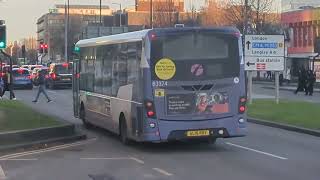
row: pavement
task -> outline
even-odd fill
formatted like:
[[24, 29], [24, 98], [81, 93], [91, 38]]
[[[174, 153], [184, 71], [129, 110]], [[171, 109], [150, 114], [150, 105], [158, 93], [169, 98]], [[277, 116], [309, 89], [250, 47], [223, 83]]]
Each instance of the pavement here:
[[[320, 103], [320, 93], [314, 93], [313, 96], [305, 96], [304, 92], [299, 92], [298, 94], [294, 94], [293, 91], [281, 90], [280, 88], [280, 100], [282, 99], [298, 101], [304, 101], [314, 103]], [[253, 99], [274, 99], [275, 97], [275, 89], [271, 89], [274, 87], [272, 84], [264, 84], [258, 83], [260, 84], [255, 83], [254, 85], [253, 83]], [[293, 87], [287, 87], [290, 88], [295, 88]]]
[[[299, 180], [303, 179], [310, 180], [318, 180], [320, 175], [320, 158], [319, 154], [320, 148], [320, 139], [317, 137], [249, 123], [248, 128], [248, 136], [242, 138], [224, 139], [219, 139], [215, 145], [192, 143], [136, 144], [125, 146], [120, 143], [117, 137], [97, 127], [89, 130], [82, 129], [88, 134], [88, 140], [41, 150], [8, 155], [0, 157], [0, 179], [5, 177], [10, 180], [55, 180], [59, 179], [78, 180], [175, 180], [216, 179], [231, 180], [235, 179], [246, 180]], [[36, 93], [36, 89], [32, 91], [28, 90], [16, 91], [18, 99], [30, 104], [34, 108], [48, 114], [55, 115], [81, 126], [80, 120], [73, 118], [72, 107], [72, 90], [49, 90], [49, 95], [53, 97], [54, 102], [48, 103], [42, 98], [38, 104], [30, 103]], [[266, 88], [263, 92], [257, 91], [260, 87], [255, 87], [253, 92], [260, 92], [255, 95], [272, 96]], [[287, 92], [281, 92], [280, 95], [297, 99], [304, 98]], [[316, 104], [320, 98], [314, 98]]]

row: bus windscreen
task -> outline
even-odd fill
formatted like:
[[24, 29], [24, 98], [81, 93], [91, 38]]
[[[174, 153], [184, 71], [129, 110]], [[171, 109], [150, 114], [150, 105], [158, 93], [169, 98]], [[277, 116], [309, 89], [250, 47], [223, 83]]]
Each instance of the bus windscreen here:
[[[173, 77], [167, 80], [183, 81], [204, 80], [220, 79], [222, 78], [235, 77], [239, 76], [239, 72], [240, 62], [239, 57], [238, 38], [229, 34], [220, 34], [205, 32], [200, 33], [192, 32], [186, 32], [173, 35], [165, 35], [152, 42], [152, 48], [151, 52], [152, 62], [151, 61], [153, 72], [157, 63], [158, 62], [164, 59], [168, 59], [174, 63], [176, 71]], [[155, 71], [153, 74], [153, 79], [160, 80]]]

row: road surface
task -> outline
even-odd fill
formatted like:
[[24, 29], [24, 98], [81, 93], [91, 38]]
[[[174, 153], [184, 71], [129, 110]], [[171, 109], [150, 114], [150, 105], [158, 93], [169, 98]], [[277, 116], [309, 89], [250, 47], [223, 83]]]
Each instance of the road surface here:
[[[103, 130], [95, 128], [90, 130], [84, 130], [89, 136], [88, 140], [67, 145], [48, 149], [41, 151], [26, 152], [21, 154], [14, 154], [0, 157], [0, 176], [10, 180], [106, 180], [205, 180], [219, 179], [228, 180], [303, 180], [319, 180], [320, 174], [320, 138], [288, 131], [252, 124], [248, 124], [249, 131], [248, 136], [242, 138], [228, 139], [219, 139], [215, 145], [188, 143], [152, 144], [135, 144], [131, 146], [125, 146], [120, 143], [117, 137]], [[30, 103], [36, 93], [36, 89], [32, 91], [24, 90], [16, 92], [18, 98], [34, 108], [47, 114], [55, 115], [60, 118], [81, 125], [80, 121], [72, 116], [72, 90], [50, 90], [49, 95], [53, 97], [54, 102], [47, 103], [43, 96], [38, 104]]]

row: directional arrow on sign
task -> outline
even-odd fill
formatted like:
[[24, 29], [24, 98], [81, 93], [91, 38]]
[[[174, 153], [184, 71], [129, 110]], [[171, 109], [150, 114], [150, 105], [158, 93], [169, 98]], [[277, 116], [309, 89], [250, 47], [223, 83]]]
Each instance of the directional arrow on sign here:
[[251, 42], [249, 41], [246, 42], [247, 48], [249, 51], [250, 47]]
[[255, 65], [255, 63], [246, 62], [248, 63], [245, 64], [249, 67], [251, 65]]

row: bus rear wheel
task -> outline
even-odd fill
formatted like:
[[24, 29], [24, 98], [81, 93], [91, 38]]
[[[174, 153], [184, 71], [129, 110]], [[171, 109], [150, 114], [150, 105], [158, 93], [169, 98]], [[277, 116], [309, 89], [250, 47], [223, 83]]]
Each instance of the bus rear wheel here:
[[126, 122], [124, 118], [121, 118], [120, 123], [120, 138], [121, 142], [125, 145], [129, 145], [130, 144], [130, 140], [128, 138], [127, 127]]
[[81, 120], [82, 120], [83, 124], [86, 129], [89, 129], [93, 126], [91, 124], [86, 121], [85, 112], [84, 106], [82, 105], [80, 109], [79, 115]]

